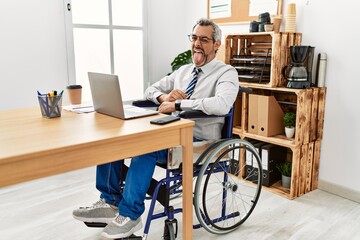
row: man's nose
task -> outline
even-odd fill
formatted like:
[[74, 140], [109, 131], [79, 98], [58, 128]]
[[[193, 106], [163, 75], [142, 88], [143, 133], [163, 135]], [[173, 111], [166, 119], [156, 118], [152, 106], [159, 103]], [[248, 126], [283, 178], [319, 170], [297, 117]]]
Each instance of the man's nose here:
[[200, 37], [197, 37], [196, 41], [194, 43], [195, 46], [200, 46], [201, 44], [201, 42]]

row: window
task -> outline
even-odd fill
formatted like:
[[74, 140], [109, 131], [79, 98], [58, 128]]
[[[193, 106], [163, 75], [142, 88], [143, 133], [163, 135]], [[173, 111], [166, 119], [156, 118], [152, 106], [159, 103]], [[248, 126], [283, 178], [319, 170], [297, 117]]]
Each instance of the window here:
[[142, 98], [146, 81], [144, 78], [144, 56], [146, 41], [144, 31], [144, 5], [146, 1], [140, 0], [73, 0], [70, 2], [66, 0], [66, 18], [68, 50], [68, 58], [69, 78], [71, 83], [81, 84], [83, 87], [83, 102], [91, 101], [91, 95], [89, 86], [87, 72], [97, 72], [117, 74], [119, 77], [123, 99], [128, 100]]

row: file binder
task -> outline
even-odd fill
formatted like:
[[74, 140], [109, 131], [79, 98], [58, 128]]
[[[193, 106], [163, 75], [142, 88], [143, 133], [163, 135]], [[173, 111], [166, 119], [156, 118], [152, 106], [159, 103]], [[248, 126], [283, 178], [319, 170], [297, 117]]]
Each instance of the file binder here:
[[[258, 171], [258, 164], [254, 157], [252, 159], [252, 173], [253, 173], [252, 177], [252, 181], [255, 182], [257, 181], [258, 175], [259, 174]], [[258, 152], [260, 156], [260, 158], [262, 158], [261, 154], [262, 152], [261, 150], [263, 145], [266, 145], [267, 143], [259, 141], [260, 142], [253, 143], [253, 144], [255, 148]]]
[[[246, 180], [251, 181], [255, 180], [253, 169], [253, 153], [251, 151], [247, 150], [245, 150], [245, 172]], [[255, 140], [249, 140], [249, 142], [253, 145], [257, 143], [259, 143], [259, 141]]]
[[253, 179], [253, 172], [252, 174], [253, 166], [253, 162], [252, 153], [248, 150], [246, 150], [245, 153], [245, 168], [246, 176], [246, 180], [253, 181], [254, 177]]
[[[231, 158], [230, 163], [230, 168], [229, 172], [234, 175], [237, 176], [241, 173], [239, 171], [240, 153], [240, 148], [238, 149], [234, 149], [236, 150], [232, 151], [232, 155], [228, 157], [230, 157]], [[234, 147], [239, 147], [239, 145], [241, 144], [238, 143], [234, 144]]]
[[287, 154], [287, 148], [279, 146], [272, 144], [261, 145], [262, 168], [263, 166], [263, 179], [262, 183], [263, 185], [268, 187], [270, 186], [281, 179], [281, 174], [276, 167], [276, 165], [286, 160]]

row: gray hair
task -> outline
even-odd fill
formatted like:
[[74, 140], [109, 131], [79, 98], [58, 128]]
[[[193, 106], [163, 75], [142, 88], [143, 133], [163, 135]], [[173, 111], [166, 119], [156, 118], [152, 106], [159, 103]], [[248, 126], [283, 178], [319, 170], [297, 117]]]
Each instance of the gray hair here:
[[212, 36], [214, 40], [214, 42], [220, 40], [221, 42], [222, 32], [218, 25], [213, 22], [212, 20], [204, 18], [202, 18], [198, 20], [194, 26], [193, 29], [194, 31], [194, 29], [197, 25], [202, 26], [211, 26], [213, 27], [213, 31]]

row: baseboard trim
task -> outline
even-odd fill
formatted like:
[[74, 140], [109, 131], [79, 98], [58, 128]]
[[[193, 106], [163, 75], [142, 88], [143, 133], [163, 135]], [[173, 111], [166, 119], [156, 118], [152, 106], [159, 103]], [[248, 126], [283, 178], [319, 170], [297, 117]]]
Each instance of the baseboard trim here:
[[356, 202], [360, 203], [360, 192], [355, 190], [344, 187], [336, 184], [321, 180], [319, 180], [318, 183], [318, 189], [337, 195]]

